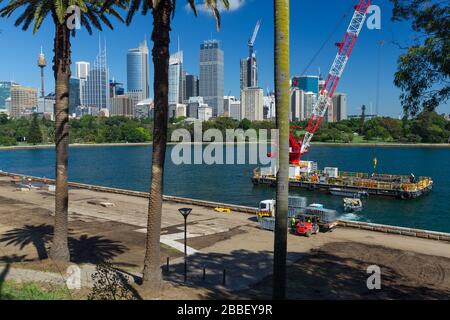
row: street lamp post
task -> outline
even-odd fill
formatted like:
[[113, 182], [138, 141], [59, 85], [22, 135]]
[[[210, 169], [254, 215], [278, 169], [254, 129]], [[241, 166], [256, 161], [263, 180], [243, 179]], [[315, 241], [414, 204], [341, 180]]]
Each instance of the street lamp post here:
[[187, 219], [192, 210], [192, 208], [180, 208], [179, 211], [182, 215], [184, 218], [184, 282], [188, 281], [187, 280]]

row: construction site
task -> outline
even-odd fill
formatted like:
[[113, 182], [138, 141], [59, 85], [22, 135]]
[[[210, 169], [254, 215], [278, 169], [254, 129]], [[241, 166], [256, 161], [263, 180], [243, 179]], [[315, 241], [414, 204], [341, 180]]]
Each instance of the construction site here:
[[[313, 191], [324, 191], [330, 193], [337, 188], [341, 188], [341, 192], [356, 196], [363, 192], [369, 195], [384, 196], [402, 199], [413, 199], [426, 194], [432, 190], [433, 182], [432, 177], [422, 177], [416, 178], [413, 174], [407, 176], [392, 174], [376, 174], [377, 158], [373, 159], [374, 169], [372, 174], [364, 173], [340, 172], [339, 168], [329, 167], [318, 171], [318, 164], [313, 161], [302, 161], [301, 159], [310, 149], [312, 140], [332, 103], [332, 98], [343, 74], [367, 17], [368, 10], [371, 4], [371, 0], [360, 0], [355, 9], [353, 16], [342, 41], [337, 43], [338, 51], [325, 82], [321, 89], [317, 100], [313, 107], [312, 113], [308, 121], [302, 137], [295, 136], [296, 127], [292, 127], [289, 138], [289, 186], [295, 188], [301, 188]], [[264, 185], [275, 186], [277, 169], [276, 165], [266, 168], [256, 168], [253, 173], [252, 181], [254, 185]], [[277, 157], [277, 151], [273, 150], [271, 157]]]

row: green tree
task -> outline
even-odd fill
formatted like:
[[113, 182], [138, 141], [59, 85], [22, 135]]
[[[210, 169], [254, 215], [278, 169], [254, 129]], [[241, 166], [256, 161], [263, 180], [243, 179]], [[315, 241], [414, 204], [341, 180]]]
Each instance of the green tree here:
[[88, 32], [92, 33], [92, 26], [101, 30], [101, 22], [111, 28], [112, 26], [106, 15], [107, 12], [119, 18], [119, 14], [112, 7], [118, 1], [112, 1], [108, 7], [101, 11], [100, 0], [61, 0], [53, 1], [31, 0], [10, 0], [8, 4], [0, 9], [0, 17], [9, 17], [17, 11], [22, 11], [15, 22], [15, 26], [21, 26], [24, 31], [33, 23], [33, 34], [38, 31], [47, 17], [50, 17], [54, 27], [54, 48], [53, 69], [55, 81], [55, 91], [56, 95], [55, 114], [56, 119], [55, 126], [56, 172], [55, 215], [54, 236], [50, 254], [54, 260], [69, 261], [70, 257], [68, 246], [68, 156], [69, 134], [69, 117], [68, 113], [69, 95], [69, 81], [71, 74], [70, 68], [71, 62], [71, 34], [75, 35], [74, 28], [69, 22], [73, 22], [74, 14], [73, 6], [77, 6], [80, 10], [80, 23]]
[[[152, 40], [154, 44], [152, 52], [154, 69], [154, 116], [153, 139], [150, 193], [148, 211], [148, 220], [146, 248], [143, 275], [143, 286], [158, 294], [161, 290], [162, 278], [160, 267], [160, 241], [162, 210], [164, 169], [168, 128], [168, 85], [169, 51], [171, 23], [175, 8], [175, 0], [130, 0], [125, 2], [129, 3], [127, 19], [127, 24], [131, 23], [136, 12], [141, 8], [144, 16], [151, 10], [153, 18]], [[220, 26], [219, 2], [228, 10], [229, 4], [228, 0], [204, 0], [204, 5], [211, 10], [216, 19], [218, 30]], [[196, 15], [195, 0], [186, 0]], [[113, 1], [105, 1], [108, 3]]]
[[415, 43], [406, 49], [406, 53], [402, 54], [399, 59], [398, 70], [395, 75], [394, 83], [397, 87], [401, 88], [403, 92], [400, 97], [405, 113], [413, 115], [417, 114], [421, 108], [431, 111], [448, 100], [450, 93], [450, 61], [449, 57], [450, 45], [450, 7], [447, 1], [434, 2], [429, 0], [391, 0], [394, 5], [392, 20], [397, 21], [412, 20], [412, 28], [417, 34]]
[[27, 139], [27, 142], [33, 144], [33, 145], [42, 143], [43, 142], [43, 138], [42, 133], [37, 115], [38, 114], [33, 114], [31, 122]]
[[276, 213], [275, 230], [274, 251], [273, 282], [273, 299], [285, 299], [286, 295], [286, 266], [287, 244], [287, 226], [288, 204], [289, 178], [289, 126], [290, 90], [289, 86], [290, 74], [290, 43], [289, 39], [290, 35], [289, 25], [290, 5], [288, 0], [274, 0], [274, 12], [275, 30], [274, 39], [275, 43], [274, 56], [275, 74], [276, 118], [276, 126], [278, 130], [278, 164], [276, 196]]

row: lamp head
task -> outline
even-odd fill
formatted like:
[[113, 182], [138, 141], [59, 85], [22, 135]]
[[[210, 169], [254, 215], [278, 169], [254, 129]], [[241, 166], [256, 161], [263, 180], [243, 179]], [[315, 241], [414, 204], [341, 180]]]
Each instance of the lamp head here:
[[192, 208], [180, 208], [179, 211], [186, 219], [187, 217], [191, 212], [192, 210]]

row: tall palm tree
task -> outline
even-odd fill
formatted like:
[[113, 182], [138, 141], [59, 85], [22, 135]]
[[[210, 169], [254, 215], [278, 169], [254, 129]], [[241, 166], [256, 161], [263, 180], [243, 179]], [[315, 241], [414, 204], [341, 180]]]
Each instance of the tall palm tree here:
[[55, 220], [53, 241], [50, 252], [50, 257], [57, 261], [70, 261], [68, 243], [68, 161], [69, 127], [68, 107], [69, 103], [69, 81], [71, 74], [71, 36], [75, 35], [75, 30], [68, 20], [75, 21], [73, 6], [77, 7], [80, 13], [79, 20], [81, 27], [84, 27], [91, 35], [92, 27], [102, 30], [102, 23], [112, 29], [113, 27], [107, 17], [108, 13], [121, 20], [120, 14], [113, 8], [117, 1], [112, 1], [108, 8], [103, 8], [103, 1], [99, 0], [10, 0], [6, 6], [0, 9], [0, 17], [9, 17], [17, 11], [22, 11], [15, 22], [15, 26], [21, 26], [23, 30], [28, 30], [29, 26], [33, 23], [33, 33], [37, 32], [46, 18], [50, 17], [54, 25], [54, 49], [53, 68], [55, 83], [56, 102], [55, 107], [55, 135], [56, 165]]
[[[147, 240], [143, 274], [143, 286], [157, 293], [160, 292], [162, 281], [160, 265], [160, 239], [162, 212], [164, 168], [166, 149], [168, 117], [168, 87], [169, 51], [171, 23], [175, 8], [175, 0], [129, 0], [128, 15], [126, 21], [130, 24], [136, 12], [140, 9], [144, 16], [151, 10], [153, 18], [152, 40], [154, 44], [152, 52], [154, 68], [154, 120], [150, 194], [149, 200], [148, 213]], [[216, 19], [218, 30], [220, 27], [220, 20], [219, 3], [228, 10], [229, 6], [228, 0], [204, 0], [204, 5], [211, 10]], [[195, 0], [186, 0], [196, 15], [197, 15]]]
[[289, 101], [290, 57], [290, 36], [289, 29], [290, 7], [290, 0], [274, 0], [275, 39], [275, 53], [274, 57], [275, 73], [276, 109], [276, 124], [278, 131], [278, 164], [276, 198], [276, 216], [275, 229], [274, 256], [273, 299], [284, 299], [286, 288], [286, 265], [287, 243], [287, 222], [288, 206], [289, 176]]

